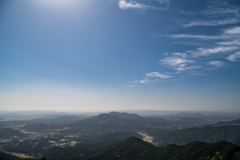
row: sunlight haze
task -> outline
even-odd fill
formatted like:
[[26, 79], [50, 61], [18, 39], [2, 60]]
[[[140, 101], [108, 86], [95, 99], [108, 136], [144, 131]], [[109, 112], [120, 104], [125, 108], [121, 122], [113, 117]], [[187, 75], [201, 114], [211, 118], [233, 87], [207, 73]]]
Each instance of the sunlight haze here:
[[182, 0], [157, 0], [153, 1], [141, 0], [16, 0], [1, 0], [0, 5], [0, 111], [25, 111], [29, 110], [101, 112], [129, 110], [195, 111], [240, 111], [240, 2], [236, 0], [232, 1], [216, 1], [206, 0], [200, 1]]

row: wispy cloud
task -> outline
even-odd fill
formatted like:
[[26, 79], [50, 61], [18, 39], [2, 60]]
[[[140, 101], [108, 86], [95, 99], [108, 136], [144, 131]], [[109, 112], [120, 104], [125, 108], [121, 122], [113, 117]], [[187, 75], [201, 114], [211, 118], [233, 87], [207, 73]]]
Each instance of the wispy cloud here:
[[[224, 15], [234, 16], [238, 17], [240, 16], [239, 12], [239, 8], [233, 6], [226, 3], [222, 3], [222, 4], [218, 2], [216, 5], [216, 3], [212, 5], [208, 6], [208, 9], [201, 12], [201, 14], [208, 16], [214, 17], [218, 17]], [[221, 6], [218, 6], [219, 5]]]
[[[186, 51], [186, 53], [190, 53], [192, 55], [196, 57], [202, 56], [206, 56], [217, 53], [229, 53], [240, 49], [240, 27], [232, 27], [234, 28], [230, 28], [223, 30], [222, 29], [222, 33], [218, 35], [210, 35], [212, 36], [206, 35], [201, 35], [185, 34], [169, 35], [170, 39], [171, 38], [177, 39], [175, 38], [181, 39], [185, 39], [186, 41], [184, 42], [187, 43], [188, 41], [186, 40], [190, 39], [198, 40], [202, 42], [202, 43], [207, 40], [211, 41], [212, 45], [211, 46], [213, 47], [205, 48], [201, 47], [194, 50]], [[191, 41], [188, 43], [192, 43], [192, 41]]]
[[233, 54], [226, 58], [229, 60], [232, 61], [237, 61], [235, 60], [240, 59], [240, 52], [237, 52]]
[[171, 35], [168, 37], [175, 38], [184, 38], [191, 39], [189, 38], [194, 39], [198, 39], [211, 40], [226, 39], [227, 39], [230, 37], [225, 35], [224, 37], [223, 35], [217, 36], [200, 35], [185, 34], [178, 34], [176, 35]]
[[191, 60], [187, 58], [190, 56], [185, 53], [173, 53], [172, 55], [162, 59], [159, 61], [160, 65], [165, 65], [167, 67], [172, 68], [178, 71], [190, 70], [194, 70], [200, 68], [201, 68], [201, 66], [194, 64], [194, 60]]
[[226, 2], [223, 2], [219, 1], [217, 2], [211, 2], [211, 6], [210, 4], [207, 9], [200, 12], [200, 13], [197, 14], [200, 15], [204, 17], [204, 20], [201, 20], [193, 21], [183, 25], [185, 27], [204, 26], [219, 26], [223, 25], [236, 24], [240, 22], [240, 11], [239, 7], [232, 5], [231, 5]]
[[240, 22], [240, 20], [236, 18], [231, 18], [233, 19], [218, 20], [201, 21], [194, 21], [184, 25], [182, 26], [186, 27], [201, 26], [217, 26], [222, 25], [235, 24]]
[[[206, 75], [205, 71], [209, 69], [223, 68], [228, 65], [229, 62], [230, 61], [235, 61], [240, 60], [240, 27], [229, 27], [228, 24], [235, 24], [240, 23], [240, 8], [225, 4], [214, 4], [204, 11], [196, 13], [190, 12], [181, 12], [181, 13], [192, 16], [196, 15], [204, 18], [197, 21], [193, 21], [183, 25], [185, 31], [187, 28], [185, 27], [202, 26], [214, 26], [227, 25], [222, 27], [218, 32], [209, 32], [212, 34], [190, 34], [187, 32], [181, 34], [165, 35], [161, 34], [155, 35], [158, 37], [168, 37], [175, 40], [171, 43], [178, 43], [187, 45], [191, 45], [198, 46], [188, 50], [172, 53], [167, 53], [163, 54], [163, 58], [159, 60], [159, 65], [169, 68], [173, 70], [170, 74], [162, 74], [158, 72], [151, 72], [146, 74], [143, 79], [132, 82], [134, 84], [141, 84], [158, 82], [159, 79], [170, 78], [175, 74], [186, 73], [186, 75], [198, 76], [199, 75]], [[132, 4], [132, 1], [128, 2]], [[194, 33], [200, 33], [199, 31]], [[126, 2], [125, 0], [122, 2]], [[229, 61], [225, 60], [228, 59]]]
[[126, 0], [119, 0], [119, 2], [118, 3], [120, 8], [123, 9], [133, 8], [144, 9], [153, 9], [156, 7], [151, 7], [151, 6], [135, 2], [131, 1], [127, 2]]
[[126, 86], [131, 89], [132, 89], [138, 86], [136, 85], [139, 84], [154, 83], [159, 82], [160, 79], [165, 79], [173, 77], [167, 74], [163, 74], [158, 72], [149, 72], [151, 73], [147, 73], [143, 76], [144, 78], [140, 80], [129, 81], [130, 85]]
[[171, 78], [172, 76], [165, 75], [158, 72], [149, 72], [151, 73], [147, 73], [146, 76], [149, 77], [154, 77], [163, 79], [167, 78]]
[[218, 42], [219, 46], [220, 45], [226, 46], [224, 45], [233, 46], [240, 46], [240, 40], [234, 40], [230, 41], [226, 41]]
[[167, 57], [161, 60], [160, 59], [160, 64], [165, 65], [169, 67], [173, 68], [179, 71], [186, 70], [186, 69], [190, 69], [191, 68], [187, 67], [188, 64], [194, 62], [190, 60], [187, 60], [187, 59], [177, 56], [169, 56], [171, 57]]
[[196, 57], [203, 56], [207, 56], [212, 54], [228, 52], [238, 49], [237, 47], [216, 47], [214, 48], [197, 48], [197, 50], [195, 51], [185, 51], [189, 53], [190, 53], [194, 56]]
[[[191, 50], [185, 51], [185, 53], [174, 53], [166, 55], [164, 56], [168, 56], [160, 60], [160, 64], [178, 71], [193, 70], [191, 71], [198, 69], [203, 69], [208, 67], [204, 61], [203, 63], [204, 59], [208, 60], [212, 58], [218, 57], [224, 57], [225, 59], [226, 54], [232, 54], [226, 58], [231, 61], [234, 61], [240, 58], [239, 52], [238, 52], [234, 54], [231, 53], [238, 51], [240, 48], [240, 27], [234, 27], [232, 28], [228, 28], [224, 30], [221, 30], [221, 33], [217, 35], [199, 35], [185, 34], [169, 35], [167, 36], [173, 39], [181, 39], [181, 42], [189, 43], [196, 42], [202, 42], [198, 44], [204, 45], [209, 47], [201, 47]], [[225, 64], [221, 61], [211, 60], [213, 61], [208, 62], [208, 65], [211, 65], [215, 67], [223, 67]], [[183, 38], [184, 40], [183, 42], [182, 40]], [[201, 57], [201, 61], [200, 63], [200, 59]], [[208, 42], [210, 41], [211, 43]]]
[[[154, 5], [150, 5], [138, 2], [138, 0], [119, 0], [118, 2], [119, 8], [124, 9], [139, 9], [144, 10], [148, 9], [163, 10], [168, 10], [169, 6], [169, 0], [155, 0], [153, 1], [157, 1], [159, 2], [159, 6]], [[151, 0], [147, 1], [150, 2], [151, 2]]]
[[183, 34], [169, 35], [170, 38], [177, 38], [194, 39], [211, 40], [221, 40], [237, 38], [240, 39], [240, 38], [235, 36], [239, 36], [240, 32], [240, 27], [233, 27], [235, 28], [230, 28], [223, 31], [222, 34], [213, 36], [205, 35], [199, 35], [187, 34]]
[[215, 67], [221, 67], [225, 64], [221, 61], [213, 60], [214, 61], [210, 61], [209, 64]]

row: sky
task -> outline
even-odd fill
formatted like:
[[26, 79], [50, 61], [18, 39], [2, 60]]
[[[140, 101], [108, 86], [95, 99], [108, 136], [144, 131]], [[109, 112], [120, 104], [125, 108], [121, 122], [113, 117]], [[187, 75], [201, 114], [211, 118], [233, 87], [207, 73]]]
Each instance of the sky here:
[[87, 0], [0, 0], [0, 110], [9, 111], [32, 110], [63, 111], [105, 111], [128, 110], [154, 110], [177, 111], [240, 111], [240, 0], [194, 0]]

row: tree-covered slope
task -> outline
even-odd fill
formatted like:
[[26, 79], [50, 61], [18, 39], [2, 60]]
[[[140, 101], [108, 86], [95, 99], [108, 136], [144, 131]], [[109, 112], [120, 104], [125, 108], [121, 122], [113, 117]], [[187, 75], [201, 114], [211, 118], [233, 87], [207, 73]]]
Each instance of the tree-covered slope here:
[[205, 157], [209, 156], [212, 157], [216, 152], [220, 152], [221, 157], [222, 156], [224, 160], [239, 160], [240, 158], [240, 154], [239, 156], [240, 151], [240, 147], [238, 146], [225, 141], [220, 141], [216, 143], [192, 142], [183, 146], [173, 145], [169, 145], [165, 147], [160, 147], [156, 148], [153, 150], [147, 151], [142, 157], [142, 159], [147, 160], [205, 160]]
[[209, 156], [213, 156], [218, 151], [223, 158], [223, 160], [240, 160], [240, 147], [231, 143], [225, 141], [221, 141], [216, 143], [194, 142], [182, 146], [174, 145], [169, 145], [165, 147], [156, 147], [149, 143], [145, 142], [140, 139], [134, 137], [130, 137], [117, 142], [104, 147], [92, 150], [77, 149], [69, 148], [63, 148], [57, 147], [53, 148], [48, 152], [44, 156], [49, 160], [205, 160], [205, 157]]
[[85, 138], [83, 142], [79, 143], [78, 144], [74, 146], [74, 148], [79, 149], [92, 149], [102, 147], [108, 145], [112, 143], [114, 143], [128, 137], [133, 137], [133, 136], [138, 138], [142, 138], [142, 136], [134, 132], [130, 131], [121, 131], [123, 132], [118, 132], [110, 133], [102, 135], [96, 136], [90, 136]]
[[236, 144], [240, 146], [240, 126], [223, 126], [219, 127], [211, 127], [197, 128], [193, 128], [185, 129], [170, 133], [163, 136], [156, 137], [155, 139], [158, 146], [165, 146], [171, 144], [183, 145], [189, 143], [193, 141], [199, 141], [212, 143], [217, 142], [223, 140]]
[[1, 128], [0, 131], [0, 138], [9, 138], [15, 136], [23, 137], [26, 136], [25, 134], [17, 130], [10, 128]]
[[211, 144], [202, 142], [193, 142], [183, 146], [173, 145], [169, 145], [165, 147], [155, 147], [146, 142], [134, 137], [132, 137], [120, 141], [106, 147], [102, 148], [95, 154], [85, 159], [98, 160], [113, 160], [111, 159], [128, 160], [134, 159], [143, 160], [205, 160], [206, 155], [213, 156], [215, 152], [219, 152], [223, 159], [231, 160], [235, 160], [239, 159], [240, 147], [225, 141], [221, 141], [216, 143]]

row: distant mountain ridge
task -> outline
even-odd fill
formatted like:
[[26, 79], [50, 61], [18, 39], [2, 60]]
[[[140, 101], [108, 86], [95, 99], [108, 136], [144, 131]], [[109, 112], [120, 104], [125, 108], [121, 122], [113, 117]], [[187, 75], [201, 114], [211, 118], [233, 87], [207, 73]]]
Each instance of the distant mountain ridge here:
[[[163, 118], [143, 117], [136, 114], [123, 113], [115, 112], [111, 112], [108, 114], [101, 114], [97, 116], [85, 118], [81, 117], [71, 116], [65, 116], [45, 121], [51, 123], [43, 123], [40, 125], [41, 121], [45, 122], [40, 119], [32, 120], [31, 122], [27, 121], [27, 125], [22, 128], [31, 131], [40, 131], [50, 129], [55, 129], [60, 128], [69, 127], [69, 130], [63, 131], [66, 132], [79, 133], [88, 135], [95, 134], [104, 134], [113, 132], [128, 131], [148, 131], [152, 130], [157, 131], [168, 130], [175, 130], [197, 126], [209, 125], [210, 122], [204, 119], [200, 118], [196, 118], [192, 117], [175, 120], [168, 120]], [[34, 121], [37, 124], [33, 124]], [[1, 122], [0, 125], [1, 127]]]
[[237, 120], [222, 122], [223, 121], [214, 124], [206, 125], [208, 126], [212, 126], [216, 127], [221, 126], [240, 126], [240, 119], [237, 119]]

